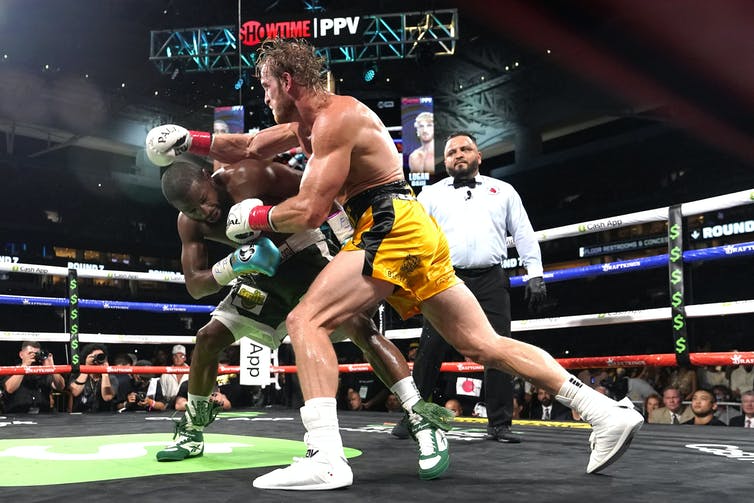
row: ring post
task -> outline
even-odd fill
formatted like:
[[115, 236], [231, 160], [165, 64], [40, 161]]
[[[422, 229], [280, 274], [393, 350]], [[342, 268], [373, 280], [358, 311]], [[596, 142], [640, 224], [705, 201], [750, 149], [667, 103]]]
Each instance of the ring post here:
[[669, 278], [669, 288], [671, 307], [671, 319], [673, 335], [674, 348], [677, 364], [686, 367], [690, 366], [689, 345], [685, 308], [684, 289], [683, 233], [683, 218], [680, 204], [669, 207], [668, 236]]
[[72, 372], [78, 374], [80, 365], [79, 354], [79, 297], [78, 292], [77, 269], [70, 268], [68, 274], [68, 323], [69, 333], [70, 355], [70, 360], [72, 364]]

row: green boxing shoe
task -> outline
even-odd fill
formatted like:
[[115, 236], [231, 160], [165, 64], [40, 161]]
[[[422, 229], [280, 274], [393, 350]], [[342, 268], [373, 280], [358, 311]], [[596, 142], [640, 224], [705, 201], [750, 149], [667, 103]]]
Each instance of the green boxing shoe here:
[[159, 451], [156, 455], [157, 461], [180, 461], [190, 457], [197, 457], [202, 455], [204, 451], [203, 431], [197, 429], [189, 428], [189, 422], [194, 426], [202, 428], [212, 423], [215, 419], [217, 415], [223, 408], [214, 402], [206, 402], [202, 401], [194, 404], [194, 415], [187, 409], [186, 414], [175, 425], [175, 430], [173, 438], [174, 443]]
[[186, 428], [187, 423], [184, 418], [181, 422], [176, 424], [176, 430], [173, 438], [175, 442], [161, 450], [156, 455], [157, 461], [180, 461], [190, 457], [197, 457], [202, 455], [204, 450], [203, 432], [198, 430], [190, 430]]
[[419, 457], [419, 467], [418, 471], [420, 479], [425, 480], [435, 479], [441, 475], [448, 469], [450, 460], [449, 455], [449, 446], [443, 430], [435, 426], [428, 419], [412, 412], [409, 416], [409, 428], [411, 436], [415, 439], [418, 445]]

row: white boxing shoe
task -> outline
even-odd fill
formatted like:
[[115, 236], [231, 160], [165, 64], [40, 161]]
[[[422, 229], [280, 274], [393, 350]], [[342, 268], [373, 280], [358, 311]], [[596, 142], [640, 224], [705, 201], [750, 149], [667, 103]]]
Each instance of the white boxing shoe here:
[[629, 446], [633, 438], [643, 424], [644, 420], [641, 414], [635, 410], [632, 402], [626, 397], [608, 410], [602, 417], [594, 421], [592, 425], [593, 432], [590, 436], [591, 453], [586, 473], [596, 473], [602, 470], [620, 458]]
[[253, 482], [253, 487], [261, 489], [296, 490], [306, 491], [313, 490], [329, 490], [353, 485], [353, 474], [350, 466], [345, 458], [334, 454], [326, 454], [319, 451], [314, 451], [310, 449], [307, 453], [307, 457], [294, 459], [292, 464], [285, 468], [277, 469], [269, 473], [256, 478]]

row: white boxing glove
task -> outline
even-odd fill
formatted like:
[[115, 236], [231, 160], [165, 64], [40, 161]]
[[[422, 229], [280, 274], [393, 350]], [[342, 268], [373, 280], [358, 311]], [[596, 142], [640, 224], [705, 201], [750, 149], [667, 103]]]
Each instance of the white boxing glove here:
[[158, 166], [167, 166], [174, 162], [176, 157], [187, 150], [187, 141], [190, 145], [190, 138], [188, 130], [180, 126], [167, 124], [159, 126], [150, 130], [146, 138], [146, 152], [147, 156], [152, 163]]
[[226, 222], [226, 236], [234, 242], [242, 244], [247, 243], [255, 239], [261, 234], [261, 230], [254, 230], [249, 227], [249, 214], [254, 207], [263, 205], [261, 199], [253, 198], [247, 199], [233, 205], [230, 210]]
[[212, 141], [212, 135], [206, 132], [190, 131], [181, 126], [169, 124], [156, 127], [150, 130], [146, 138], [146, 154], [150, 161], [157, 166], [167, 166], [173, 163], [179, 155], [187, 151], [204, 156], [208, 155]]

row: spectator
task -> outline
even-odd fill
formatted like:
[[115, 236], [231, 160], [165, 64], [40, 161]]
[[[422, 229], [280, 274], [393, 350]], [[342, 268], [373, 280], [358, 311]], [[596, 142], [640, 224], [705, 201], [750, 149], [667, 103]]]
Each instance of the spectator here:
[[388, 412], [395, 413], [404, 411], [400, 401], [395, 394], [391, 393], [387, 397], [385, 401], [385, 406]]
[[[188, 373], [179, 374], [165, 373], [160, 376], [161, 389], [168, 404], [174, 401], [180, 386], [183, 382], [188, 381], [189, 375]], [[172, 367], [189, 368], [186, 359], [187, 355], [185, 346], [181, 345], [174, 345], [172, 349]]]
[[537, 403], [532, 406], [530, 419], [539, 420], [568, 421], [574, 418], [570, 409], [563, 405], [558, 401], [553, 399], [552, 395], [541, 387], [537, 392]]
[[730, 385], [730, 381], [729, 376], [725, 369], [721, 366], [705, 366], [697, 368], [697, 378], [699, 386], [703, 388], [711, 389], [715, 386], [719, 385], [729, 387]]
[[[65, 380], [59, 373], [42, 375], [11, 375], [4, 378], [0, 388], [4, 413], [27, 413], [34, 414], [42, 412], [49, 412], [53, 410], [51, 396], [52, 390], [61, 391], [65, 388]], [[22, 343], [18, 354], [21, 367], [36, 366], [42, 366], [49, 367], [54, 366], [54, 359], [52, 353], [43, 350], [37, 341], [27, 341]]]
[[[131, 375], [124, 373], [117, 373], [112, 376], [112, 378], [118, 381], [117, 387], [118, 391], [114, 400], [115, 406], [115, 410], [119, 411], [124, 407], [127, 400], [127, 396], [130, 391], [130, 387]], [[136, 362], [131, 359], [130, 354], [123, 352], [117, 354], [113, 357], [112, 366], [117, 367], [132, 367]]]
[[668, 387], [663, 392], [663, 406], [653, 411], [650, 417], [650, 423], [661, 424], [680, 424], [694, 418], [694, 415], [690, 407], [683, 405], [680, 393], [678, 389], [673, 387]]
[[[113, 411], [118, 390], [118, 379], [106, 373], [91, 374], [81, 373], [72, 377], [69, 387], [74, 399], [73, 412], [100, 412]], [[80, 354], [83, 365], [108, 367], [106, 347], [102, 344], [94, 343], [84, 346]]]
[[691, 400], [693, 395], [697, 388], [697, 378], [695, 370], [688, 367], [681, 366], [671, 370], [669, 377], [669, 386], [678, 390], [680, 394], [681, 400]]
[[345, 387], [354, 390], [359, 394], [364, 410], [377, 411], [385, 411], [385, 400], [390, 392], [378, 377], [372, 372], [359, 372], [349, 374], [343, 377], [343, 383]]
[[348, 410], [354, 411], [358, 411], [365, 410], [360, 394], [352, 388], [348, 388], [347, 395], [348, 406]]
[[168, 356], [167, 351], [161, 347], [157, 347], [152, 354], [150, 360], [154, 366], [168, 366], [170, 363]]
[[649, 419], [653, 411], [661, 407], [661, 399], [659, 395], [655, 393], [647, 396], [644, 400], [643, 412], [646, 422], [649, 422]]
[[731, 419], [740, 415], [739, 411], [734, 407], [729, 407], [727, 403], [731, 402], [732, 398], [731, 390], [726, 385], [715, 385], [710, 389], [715, 396], [717, 403], [717, 408], [715, 412], [715, 416], [727, 425], [730, 424]]
[[454, 398], [446, 400], [444, 407], [449, 410], [453, 412], [454, 416], [459, 417], [464, 415], [463, 409], [461, 405], [460, 401]]
[[[131, 374], [128, 386], [128, 391], [125, 395], [127, 400], [120, 407], [130, 411], [162, 411], [167, 409], [168, 401], [164, 396], [160, 383], [160, 379], [152, 374], [143, 374], [136, 373]], [[135, 366], [139, 367], [152, 366], [151, 362], [147, 360], [138, 360]]]
[[741, 406], [743, 414], [739, 416], [733, 417], [728, 425], [749, 428], [754, 428], [754, 391], [750, 390], [744, 392], [741, 397]]
[[628, 383], [628, 387], [627, 396], [634, 402], [640, 402], [645, 400], [648, 396], [657, 395], [657, 390], [647, 381], [644, 378], [640, 377], [642, 373], [640, 369], [633, 369], [633, 372], [629, 372], [627, 379]]
[[705, 389], [698, 389], [693, 393], [691, 407], [694, 417], [682, 423], [689, 425], [728, 426], [715, 417], [714, 413], [717, 408], [716, 398], [712, 391]]
[[744, 392], [754, 389], [754, 365], [740, 365], [732, 370], [730, 378], [730, 386], [734, 400], [739, 400], [742, 396]]

